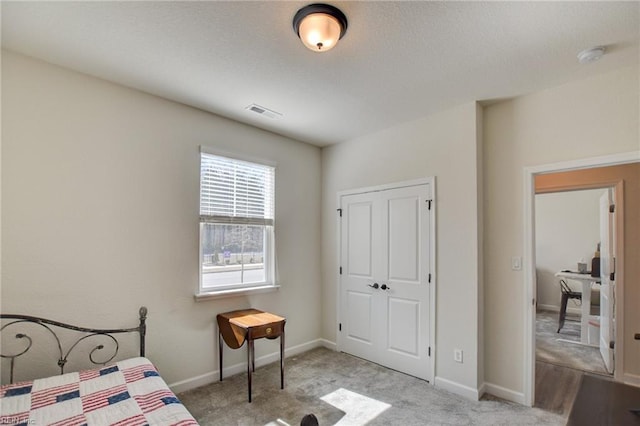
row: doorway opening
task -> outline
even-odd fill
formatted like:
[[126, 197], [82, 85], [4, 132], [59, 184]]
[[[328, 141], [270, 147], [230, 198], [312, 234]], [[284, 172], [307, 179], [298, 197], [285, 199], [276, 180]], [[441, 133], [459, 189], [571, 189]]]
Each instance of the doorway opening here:
[[537, 281], [536, 286], [535, 335], [536, 389], [534, 406], [556, 412], [567, 413], [575, 396], [582, 373], [590, 373], [612, 378], [614, 369], [615, 303], [615, 282], [612, 269], [615, 256], [615, 214], [614, 187], [592, 189], [570, 188], [559, 191], [536, 187], [535, 204], [535, 265]]
[[[639, 223], [633, 219], [640, 208], [637, 195], [640, 190], [638, 178], [640, 163], [640, 151], [607, 156], [525, 168], [524, 216], [525, 228], [525, 248], [523, 266], [525, 271], [524, 314], [525, 329], [524, 389], [524, 404], [533, 406], [536, 393], [536, 336], [535, 332], [536, 320], [537, 285], [535, 223], [536, 185], [543, 185], [550, 192], [613, 187], [618, 211], [615, 222], [616, 284], [615, 282], [616, 303], [614, 312], [615, 324], [614, 335], [612, 339], [615, 343], [614, 371], [613, 380], [618, 381], [633, 381], [633, 375], [627, 373], [623, 367], [628, 356], [627, 345], [631, 351], [630, 341], [625, 345], [624, 315], [634, 315], [632, 311], [623, 312], [630, 301], [625, 299], [625, 276], [635, 276], [640, 270], [640, 266], [632, 262], [625, 262], [625, 252], [631, 253], [639, 248], [633, 237], [625, 240], [625, 232], [636, 233]], [[624, 198], [625, 191], [630, 194], [626, 202]], [[636, 289], [631, 289], [631, 293], [635, 294]]]
[[[606, 334], [600, 323], [616, 325], [614, 321], [603, 320], [604, 314], [613, 317], [615, 304], [614, 291], [601, 291], [604, 285], [612, 285], [602, 282], [600, 264], [605, 262], [608, 257], [616, 257], [611, 248], [615, 248], [615, 240], [609, 231], [614, 227], [609, 225], [615, 218], [615, 203], [609, 201], [613, 188], [536, 193], [536, 249], [537, 303], [536, 360], [600, 374], [613, 374], [613, 369], [607, 353], [601, 354], [599, 348], [601, 334]], [[604, 213], [600, 210], [601, 199], [604, 195], [606, 204]]]

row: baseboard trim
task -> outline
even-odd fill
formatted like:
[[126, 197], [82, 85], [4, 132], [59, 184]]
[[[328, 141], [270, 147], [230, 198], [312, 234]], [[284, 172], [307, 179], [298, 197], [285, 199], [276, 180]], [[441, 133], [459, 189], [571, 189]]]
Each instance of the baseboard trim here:
[[325, 348], [330, 350], [335, 351], [337, 350], [337, 344], [334, 342], [324, 339], [320, 338], [322, 339], [317, 339], [320, 341], [320, 345]]
[[555, 305], [537, 304], [536, 306], [537, 310], [541, 310], [555, 312], [559, 312], [560, 308], [560, 307]]
[[525, 405], [525, 398], [524, 393], [511, 390], [495, 384], [484, 382], [483, 386], [485, 393], [510, 401], [524, 405]]
[[481, 395], [481, 394], [479, 389], [475, 389], [441, 377], [436, 377], [434, 381], [434, 385], [438, 388], [440, 388], [464, 397], [468, 399], [478, 401]]
[[[169, 384], [169, 388], [176, 394], [209, 384], [219, 380], [219, 369], [207, 373]], [[316, 339], [305, 343], [285, 348], [285, 358], [297, 355], [312, 349], [319, 347], [324, 347], [331, 349], [335, 350], [335, 343], [329, 341], [324, 339]], [[259, 357], [255, 359], [256, 368], [278, 361], [280, 356], [279, 352], [274, 352]], [[239, 363], [223, 368], [223, 374], [225, 378], [236, 374], [242, 373], [246, 371], [246, 363]]]
[[[538, 310], [542, 310], [554, 312], [559, 312], [560, 310], [560, 306], [550, 305], [538, 304], [537, 307]], [[574, 315], [581, 316], [582, 312], [580, 308], [575, 308], [567, 307], [567, 313], [570, 314]]]
[[626, 384], [632, 385], [633, 386], [640, 387], [640, 375], [638, 375], [630, 373], [624, 373], [623, 378], [623, 382]]
[[486, 392], [486, 385], [487, 384], [483, 383], [478, 390], [478, 399], [480, 399]]

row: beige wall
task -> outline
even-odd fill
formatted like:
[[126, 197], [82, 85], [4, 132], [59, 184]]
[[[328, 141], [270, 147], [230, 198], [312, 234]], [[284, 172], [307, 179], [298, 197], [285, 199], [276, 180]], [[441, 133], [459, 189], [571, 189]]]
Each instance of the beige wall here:
[[[436, 175], [436, 300], [436, 383], [441, 379], [467, 388], [458, 390], [477, 390], [481, 381], [478, 377], [478, 270], [478, 244], [479, 234], [477, 186], [479, 172], [477, 168], [477, 111], [475, 103], [469, 103], [420, 120], [414, 121], [344, 143], [323, 149], [322, 249], [323, 259], [323, 337], [332, 341], [336, 340], [337, 261], [336, 252], [338, 245], [336, 223], [337, 195], [339, 191], [427, 177]], [[454, 347], [464, 350], [464, 364], [454, 363], [453, 358]]]
[[[560, 310], [561, 294], [559, 284], [559, 278], [555, 277], [556, 272], [567, 269], [577, 271], [577, 263], [582, 259], [591, 271], [591, 261], [600, 240], [600, 225], [599, 200], [605, 189], [594, 189], [592, 190], [570, 191], [535, 195], [535, 204], [536, 275], [537, 279], [537, 305], [539, 309]], [[581, 284], [571, 280], [567, 280], [568, 285], [581, 292]], [[568, 307], [580, 314], [580, 308], [573, 304], [569, 303]]]
[[[524, 276], [510, 269], [510, 258], [523, 255], [523, 167], [639, 150], [638, 68], [627, 68], [485, 107], [483, 112], [471, 103], [322, 150], [145, 94], [3, 51], [2, 64], [2, 310], [35, 313], [74, 323], [130, 325], [140, 304], [149, 306], [149, 354], [170, 383], [213, 372], [216, 368], [213, 320], [215, 313], [251, 305], [288, 316], [288, 347], [321, 337], [336, 341], [336, 195], [338, 191], [429, 176], [437, 177], [437, 317], [436, 376], [472, 390], [487, 382], [517, 393], [524, 390]], [[198, 151], [199, 144], [277, 161], [277, 226], [279, 271], [283, 287], [280, 292], [195, 303], [192, 296], [197, 287]], [[453, 362], [453, 348], [465, 350], [465, 364]], [[276, 351], [274, 341], [257, 346], [258, 354]], [[243, 353], [229, 354], [228, 363], [242, 362]]]
[[[138, 307], [145, 304], [149, 309], [147, 354], [170, 384], [217, 371], [217, 345], [213, 323], [216, 313], [251, 306], [287, 316], [287, 347], [304, 344], [320, 337], [320, 206], [321, 156], [318, 148], [162, 99], [9, 52], [2, 51], [2, 311], [39, 315], [78, 325], [101, 327], [131, 326], [136, 323]], [[199, 145], [276, 161], [276, 225], [278, 270], [282, 287], [279, 292], [198, 302], [193, 301], [198, 284], [198, 229]], [[266, 341], [256, 344], [257, 357], [277, 351], [277, 342]], [[244, 362], [244, 351], [229, 351], [225, 365]]]
[[524, 392], [524, 317], [526, 310], [524, 304], [524, 277], [522, 271], [511, 271], [510, 257], [523, 255], [524, 216], [523, 212], [524, 172], [525, 167], [639, 150], [639, 106], [638, 67], [629, 67], [486, 107], [484, 113], [484, 154], [485, 316], [485, 381], [518, 393]]

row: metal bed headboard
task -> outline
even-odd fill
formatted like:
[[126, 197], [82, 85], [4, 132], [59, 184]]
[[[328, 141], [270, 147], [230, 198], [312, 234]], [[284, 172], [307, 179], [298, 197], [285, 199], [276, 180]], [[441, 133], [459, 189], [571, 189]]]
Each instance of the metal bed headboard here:
[[[25, 315], [13, 314], [0, 314], [0, 320], [15, 320], [5, 324], [0, 327], [0, 333], [5, 331], [6, 328], [21, 323], [33, 323], [41, 326], [49, 332], [54, 338], [56, 342], [59, 355], [57, 363], [60, 369], [60, 374], [64, 374], [64, 368], [70, 353], [76, 348], [79, 343], [86, 339], [96, 336], [107, 336], [115, 345], [113, 355], [105, 361], [98, 362], [94, 360], [93, 356], [95, 351], [104, 349], [104, 345], [100, 344], [94, 347], [88, 354], [89, 360], [96, 365], [104, 365], [114, 359], [118, 353], [119, 347], [118, 341], [112, 334], [127, 333], [139, 333], [140, 345], [139, 352], [141, 357], [145, 357], [145, 342], [146, 328], [147, 308], [143, 306], [139, 310], [139, 323], [137, 327], [131, 328], [109, 329], [95, 329], [75, 326], [43, 318]], [[10, 359], [10, 382], [13, 384], [15, 360], [29, 351], [33, 343], [32, 338], [26, 334], [18, 332], [15, 336], [16, 339], [24, 339], [27, 343], [25, 348], [17, 353], [9, 355], [9, 354], [0, 353], [0, 357]], [[76, 331], [85, 334], [76, 339], [66, 351], [63, 351], [63, 346], [58, 336], [54, 331], [51, 326]]]

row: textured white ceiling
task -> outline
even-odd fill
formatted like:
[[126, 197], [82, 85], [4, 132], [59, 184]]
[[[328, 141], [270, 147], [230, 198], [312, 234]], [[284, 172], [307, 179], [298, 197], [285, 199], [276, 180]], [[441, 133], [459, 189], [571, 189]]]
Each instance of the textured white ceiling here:
[[[346, 34], [336, 48], [321, 55], [307, 50], [292, 31], [292, 19], [297, 10], [310, 2], [261, 1], [203, 2], [2, 2], [2, 43], [3, 47], [304, 141], [321, 146], [341, 142], [470, 101], [512, 97], [639, 62], [640, 2], [330, 2], [346, 14], [350, 23]], [[579, 65], [575, 55], [584, 48], [606, 44], [608, 53], [598, 63]], [[252, 102], [282, 113], [282, 119], [272, 120], [244, 110]]]

